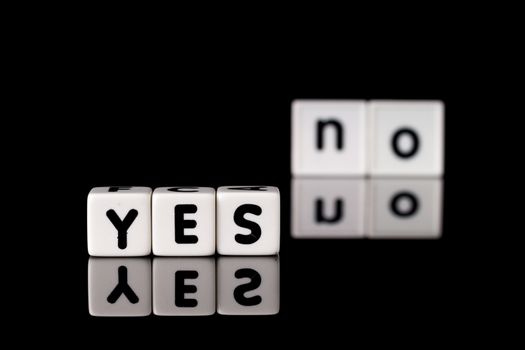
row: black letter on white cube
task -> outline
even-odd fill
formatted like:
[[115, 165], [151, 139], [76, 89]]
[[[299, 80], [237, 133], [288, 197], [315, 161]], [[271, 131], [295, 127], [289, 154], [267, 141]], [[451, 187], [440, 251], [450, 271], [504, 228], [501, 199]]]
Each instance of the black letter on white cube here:
[[133, 187], [129, 186], [111, 186], [113, 187], [109, 187], [108, 192], [117, 192], [121, 190], [129, 190]]
[[199, 192], [197, 187], [174, 187], [167, 189], [168, 191], [173, 192]]
[[317, 149], [321, 151], [324, 147], [324, 131], [327, 126], [331, 126], [335, 128], [336, 134], [336, 148], [340, 151], [343, 147], [343, 128], [342, 124], [338, 121], [334, 119], [323, 121], [318, 121], [316, 131], [317, 129]]
[[244, 215], [248, 213], [253, 214], [258, 216], [261, 215], [262, 211], [261, 207], [257, 205], [251, 204], [245, 204], [240, 206], [235, 210], [234, 217], [234, 221], [238, 226], [249, 229], [252, 232], [248, 235], [238, 234], [235, 235], [235, 239], [238, 243], [243, 244], [253, 244], [260, 238], [261, 234], [261, 230], [260, 226], [256, 223], [248, 220], [244, 218]]
[[244, 191], [242, 190], [251, 191], [266, 191], [268, 187], [264, 186], [243, 186], [241, 187], [231, 187], [228, 189], [233, 190], [239, 190]]
[[[402, 158], [409, 158], [415, 155], [419, 148], [419, 138], [417, 134], [413, 129], [407, 128], [402, 128], [396, 131], [392, 139], [392, 147], [396, 155]], [[402, 137], [408, 137], [412, 140], [411, 149], [402, 150], [399, 143]]]
[[194, 235], [184, 235], [184, 228], [196, 228], [197, 224], [195, 220], [184, 220], [184, 213], [193, 214], [197, 212], [197, 206], [192, 204], [181, 204], [175, 206], [175, 239], [176, 243], [183, 244], [194, 244], [198, 242], [198, 237]]
[[127, 231], [138, 215], [138, 211], [134, 209], [129, 210], [129, 211], [124, 219], [125, 220], [121, 220], [117, 213], [113, 209], [106, 211], [106, 215], [111, 222], [117, 230], [118, 232], [117, 238], [118, 242], [118, 249], [125, 249], [127, 246]]

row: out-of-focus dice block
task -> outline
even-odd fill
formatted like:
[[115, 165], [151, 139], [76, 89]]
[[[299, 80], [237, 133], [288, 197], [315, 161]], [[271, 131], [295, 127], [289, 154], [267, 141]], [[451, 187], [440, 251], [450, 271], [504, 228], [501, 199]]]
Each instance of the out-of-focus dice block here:
[[292, 105], [292, 172], [293, 176], [310, 175], [349, 175], [364, 176], [367, 170], [366, 166], [367, 144], [366, 140], [367, 130], [366, 105], [365, 101], [325, 100], [295, 100]]
[[368, 110], [368, 118], [370, 118], [369, 148], [370, 162], [370, 171], [372, 176], [441, 176], [444, 171], [444, 104], [439, 101], [371, 101]]

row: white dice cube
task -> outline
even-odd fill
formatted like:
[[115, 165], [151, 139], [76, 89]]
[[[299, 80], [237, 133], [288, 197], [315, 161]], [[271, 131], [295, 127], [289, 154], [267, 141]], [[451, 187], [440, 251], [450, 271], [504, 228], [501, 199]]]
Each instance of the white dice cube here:
[[444, 104], [439, 101], [371, 101], [369, 105], [370, 131], [369, 137], [370, 149], [370, 170], [372, 176], [393, 175], [426, 176], [439, 176], [443, 174], [444, 154]]
[[224, 255], [272, 255], [279, 253], [280, 243], [280, 195], [277, 187], [267, 186], [224, 186], [217, 189], [217, 253]]
[[151, 188], [145, 187], [115, 187], [97, 187], [92, 189], [88, 196], [87, 211], [88, 251], [91, 256], [142, 256], [150, 254], [151, 250]]
[[367, 170], [366, 165], [367, 145], [366, 138], [367, 130], [366, 101], [308, 100], [295, 100], [292, 105], [292, 175], [353, 175], [364, 176]]
[[153, 254], [160, 256], [206, 256], [215, 254], [215, 201], [215, 189], [207, 187], [189, 187], [166, 187], [156, 188], [152, 197], [152, 236]]
[[214, 314], [216, 310], [215, 279], [215, 259], [210, 257], [208, 258], [155, 258], [153, 262], [153, 310], [154, 314], [162, 316], [175, 315], [194, 316]]
[[218, 278], [217, 296], [218, 304], [218, 313], [225, 315], [270, 315], [279, 313], [280, 302], [279, 297], [280, 293], [279, 260], [278, 256], [273, 257], [220, 257], [218, 261], [218, 266], [217, 270]]
[[370, 238], [390, 238], [394, 239], [401, 238], [439, 238], [441, 234], [442, 220], [442, 179], [382, 179], [380, 180], [372, 180], [371, 187]]
[[89, 313], [93, 316], [148, 316], [151, 312], [152, 306], [151, 289], [151, 263], [149, 258], [90, 258], [88, 265], [88, 297]]

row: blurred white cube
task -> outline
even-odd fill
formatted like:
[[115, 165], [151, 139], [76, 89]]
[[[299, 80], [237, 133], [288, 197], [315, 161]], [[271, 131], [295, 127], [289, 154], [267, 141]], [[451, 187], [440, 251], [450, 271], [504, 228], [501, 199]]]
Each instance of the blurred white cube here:
[[371, 101], [368, 110], [368, 118], [370, 119], [369, 150], [370, 171], [372, 176], [441, 176], [444, 171], [444, 104], [440, 101]]
[[366, 137], [367, 132], [366, 101], [328, 100], [295, 100], [292, 104], [292, 172], [294, 176], [313, 175], [348, 175], [363, 176], [366, 172], [366, 165], [367, 146]]

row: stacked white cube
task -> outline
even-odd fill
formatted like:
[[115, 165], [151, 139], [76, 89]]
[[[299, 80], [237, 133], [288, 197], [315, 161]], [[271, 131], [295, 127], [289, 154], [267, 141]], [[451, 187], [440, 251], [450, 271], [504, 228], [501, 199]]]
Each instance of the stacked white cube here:
[[206, 256], [215, 254], [216, 248], [220, 255], [273, 255], [279, 253], [280, 239], [280, 195], [277, 187], [267, 186], [230, 186], [220, 187], [216, 192], [213, 188], [184, 186], [156, 188], [154, 192], [148, 187], [115, 187], [93, 187], [88, 196], [87, 214], [88, 220], [88, 253], [93, 256], [141, 256], [150, 255], [153, 246], [153, 254], [163, 256]]
[[295, 100], [292, 105], [292, 174], [298, 176], [438, 176], [443, 175], [444, 123], [444, 104], [440, 101], [369, 101], [321, 100]]

